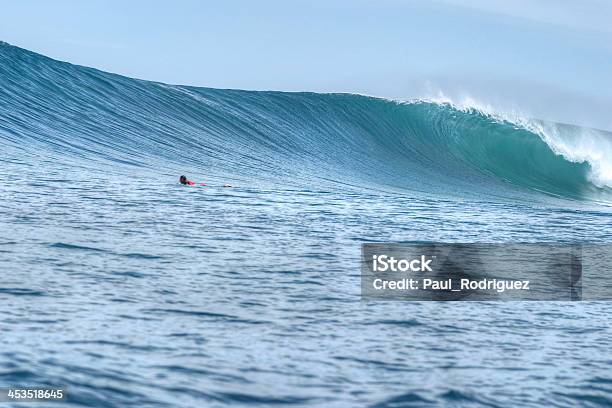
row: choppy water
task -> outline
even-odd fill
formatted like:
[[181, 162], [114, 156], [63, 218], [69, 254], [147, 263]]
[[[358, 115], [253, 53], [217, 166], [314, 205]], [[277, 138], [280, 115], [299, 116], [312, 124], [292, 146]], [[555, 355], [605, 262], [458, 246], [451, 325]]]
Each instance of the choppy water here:
[[[222, 406], [226, 405], [297, 406], [608, 406], [612, 404], [612, 328], [608, 302], [417, 303], [360, 301], [359, 254], [361, 242], [441, 241], [446, 242], [611, 242], [612, 220], [604, 171], [609, 156], [577, 164], [552, 153], [535, 133], [520, 127], [517, 134], [538, 154], [514, 169], [495, 146], [462, 157], [469, 144], [451, 144], [455, 151], [401, 159], [401, 151], [428, 152], [429, 138], [410, 144], [407, 131], [428, 120], [402, 116], [402, 106], [355, 96], [360, 111], [393, 109], [400, 122], [376, 122], [377, 115], [367, 118], [372, 127], [361, 126], [346, 103], [328, 115], [340, 115], [333, 124], [319, 113], [346, 96], [318, 96], [314, 94], [260, 94], [176, 88], [132, 80], [56, 62], [2, 44], [0, 70], [0, 274], [0, 385], [65, 385], [68, 389], [67, 406]], [[498, 135], [516, 126], [496, 121], [480, 113], [418, 105], [435, 111], [438, 118], [466, 115], [460, 123], [444, 122], [437, 129], [465, 130], [465, 123], [485, 123], [489, 133]], [[188, 104], [162, 99], [184, 91], [206, 94], [210, 101]], [[179, 171], [211, 185], [204, 188], [181, 187], [177, 181]], [[248, 132], [219, 118], [225, 115], [258, 123]], [[100, 93], [115, 95], [124, 102], [104, 106]], [[312, 111], [305, 118], [296, 114], [290, 100]], [[547, 165], [568, 177], [546, 176]], [[394, 138], [379, 140], [374, 132], [382, 129]], [[271, 105], [282, 118], [265, 116]], [[229, 190], [217, 186], [227, 181], [237, 186]], [[262, 103], [261, 112], [249, 110]]]

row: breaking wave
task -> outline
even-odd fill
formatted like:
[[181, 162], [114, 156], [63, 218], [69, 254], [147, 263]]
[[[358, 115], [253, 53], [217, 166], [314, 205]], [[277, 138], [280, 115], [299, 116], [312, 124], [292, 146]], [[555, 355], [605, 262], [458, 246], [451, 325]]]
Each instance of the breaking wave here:
[[77, 161], [104, 168], [108, 164], [150, 169], [171, 175], [180, 169], [218, 177], [230, 177], [245, 183], [269, 183], [286, 186], [323, 184], [359, 188], [390, 188], [444, 194], [513, 194], [517, 192], [534, 192], [566, 198], [608, 200], [612, 186], [612, 136], [608, 132], [575, 126], [500, 115], [472, 105], [460, 106], [447, 102], [419, 100], [400, 102], [358, 95], [243, 91], [176, 86], [134, 79], [54, 60], [1, 42], [0, 48], [0, 146], [25, 156], [50, 157], [54, 160]]

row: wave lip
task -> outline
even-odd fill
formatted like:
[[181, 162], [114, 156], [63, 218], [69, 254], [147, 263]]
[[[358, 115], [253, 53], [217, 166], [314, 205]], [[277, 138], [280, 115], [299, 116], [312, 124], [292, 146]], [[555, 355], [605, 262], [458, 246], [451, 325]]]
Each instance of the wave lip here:
[[603, 152], [612, 152], [612, 134], [604, 131], [531, 119], [494, 114], [470, 107], [458, 107], [449, 103], [412, 101], [409, 105], [422, 107], [418, 116], [423, 120], [419, 126], [428, 130], [439, 146], [445, 148], [450, 157], [444, 160], [462, 162], [483, 173], [516, 186], [563, 197], [578, 198], [609, 199], [612, 185], [612, 156]]
[[612, 133], [608, 131], [528, 118], [523, 115], [512, 112], [500, 112], [487, 105], [482, 104], [469, 97], [457, 102], [441, 94], [438, 97], [421, 101], [413, 100], [408, 103], [424, 102], [448, 107], [457, 111], [471, 113], [488, 117], [492, 121], [500, 124], [507, 123], [517, 128], [526, 130], [540, 137], [554, 153], [564, 158], [568, 161], [576, 163], [586, 163], [589, 167], [589, 182], [600, 188], [612, 188]]
[[540, 126], [537, 132], [547, 143], [555, 153], [561, 155], [566, 159], [572, 162], [581, 163], [587, 163], [589, 166], [589, 180], [598, 187], [603, 188], [608, 188], [612, 187], [612, 139], [609, 133], [587, 128], [582, 128], [577, 126], [540, 122]]
[[43, 151], [81, 166], [128, 166], [133, 169], [146, 168], [170, 174], [186, 171], [241, 180], [243, 184], [306, 185], [326, 185], [356, 188], [391, 188], [440, 194], [515, 195], [521, 192], [537, 192], [564, 198], [610, 201], [612, 185], [612, 134], [608, 132], [488, 112], [475, 105], [460, 106], [445, 102], [420, 100], [399, 102], [358, 95], [243, 91], [176, 86], [138, 80], [54, 60], [4, 43], [0, 44], [0, 144], [17, 155], [38, 154]]

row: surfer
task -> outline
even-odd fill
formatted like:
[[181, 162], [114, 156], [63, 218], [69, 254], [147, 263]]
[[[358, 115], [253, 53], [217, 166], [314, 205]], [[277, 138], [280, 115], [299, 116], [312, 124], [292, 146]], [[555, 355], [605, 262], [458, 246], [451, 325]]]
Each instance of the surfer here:
[[187, 179], [186, 176], [182, 175], [181, 175], [179, 179], [180, 183], [184, 185], [195, 186], [196, 184], [196, 183]]
[[[196, 182], [189, 180], [183, 175], [181, 175], [179, 179], [179, 182], [184, 185], [193, 186], [197, 185], [196, 184]], [[224, 184], [223, 187], [229, 188], [227, 187], [232, 187], [232, 185], [228, 184]], [[198, 184], [201, 186], [205, 186], [208, 184], [202, 183]]]

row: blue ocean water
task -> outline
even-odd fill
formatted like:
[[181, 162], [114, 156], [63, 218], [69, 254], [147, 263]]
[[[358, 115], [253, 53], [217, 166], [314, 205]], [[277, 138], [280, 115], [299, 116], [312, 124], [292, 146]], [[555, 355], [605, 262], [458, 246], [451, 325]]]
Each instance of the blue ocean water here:
[[[612, 406], [612, 323], [607, 302], [370, 302], [360, 300], [359, 251], [362, 242], [611, 242], [612, 236], [610, 134], [602, 131], [491, 114], [478, 109], [424, 101], [401, 103], [355, 95], [237, 91], [174, 86], [132, 79], [56, 61], [6, 44], [0, 44], [0, 286], [0, 385], [51, 385], [68, 387], [66, 406], [323, 406], [327, 407], [482, 406]], [[177, 182], [179, 174], [209, 184], [205, 187], [183, 187]]]

